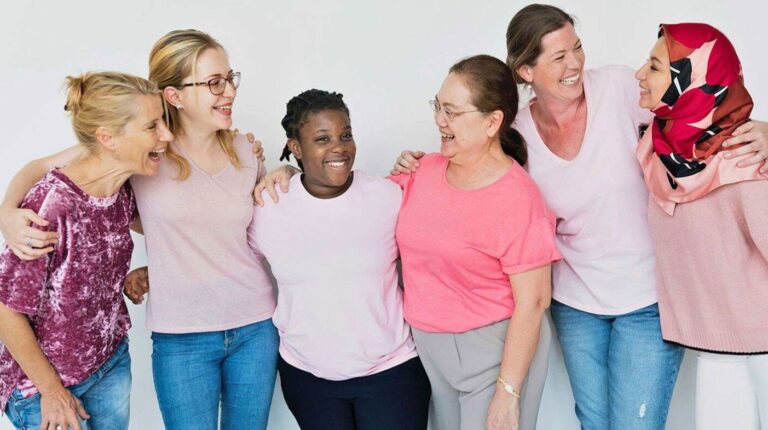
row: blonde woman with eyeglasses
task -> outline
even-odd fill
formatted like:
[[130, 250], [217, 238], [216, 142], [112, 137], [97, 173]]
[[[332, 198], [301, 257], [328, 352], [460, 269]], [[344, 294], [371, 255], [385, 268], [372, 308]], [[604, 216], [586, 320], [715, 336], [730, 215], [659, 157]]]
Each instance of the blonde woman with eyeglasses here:
[[[247, 229], [253, 217], [252, 189], [264, 172], [263, 164], [244, 137], [231, 133], [233, 107], [241, 74], [233, 70], [223, 47], [209, 35], [195, 30], [172, 31], [161, 38], [151, 50], [149, 79], [157, 84], [163, 94], [166, 121], [175, 138], [169, 145], [157, 176], [147, 180], [136, 178], [132, 180], [146, 241], [149, 271], [138, 269], [130, 273], [124, 290], [133, 303], [140, 303], [148, 291], [147, 326], [152, 330], [153, 348], [152, 361], [154, 381], [165, 429], [266, 429], [276, 375], [278, 336], [271, 319], [275, 304], [274, 293], [262, 263], [247, 244]], [[78, 155], [76, 150], [68, 151], [33, 163], [18, 176], [33, 177], [51, 164], [65, 164]], [[16, 177], [8, 194], [3, 213], [19, 218], [28, 214], [9, 211], [25, 181]], [[150, 293], [147, 278], [152, 278]]]

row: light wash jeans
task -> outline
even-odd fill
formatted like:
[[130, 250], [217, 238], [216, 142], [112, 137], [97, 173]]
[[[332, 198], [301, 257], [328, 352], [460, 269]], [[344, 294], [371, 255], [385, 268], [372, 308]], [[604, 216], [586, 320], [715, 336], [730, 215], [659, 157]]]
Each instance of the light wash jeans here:
[[153, 347], [152, 362], [154, 383], [165, 428], [169, 430], [213, 430], [250, 429], [257, 430], [266, 428], [275, 383], [279, 341], [277, 331], [270, 319], [240, 327], [222, 331], [182, 334], [172, 334], [152, 333]]
[[[73, 395], [79, 399], [90, 416], [89, 420], [81, 420], [82, 430], [128, 430], [130, 407], [131, 375], [131, 361], [128, 348], [128, 342], [127, 337], [122, 340], [113, 354], [97, 371], [82, 382], [68, 388]], [[24, 399], [18, 389], [11, 394], [5, 411], [12, 424], [18, 429], [25, 430], [38, 430], [41, 422], [40, 393], [36, 394]]]
[[551, 312], [563, 353], [576, 404], [576, 414], [584, 430], [664, 430], [665, 423], [675, 383], [684, 352], [684, 348], [663, 341], [660, 326], [658, 308], [656, 304], [622, 315], [600, 315], [584, 312], [558, 302], [552, 301]]

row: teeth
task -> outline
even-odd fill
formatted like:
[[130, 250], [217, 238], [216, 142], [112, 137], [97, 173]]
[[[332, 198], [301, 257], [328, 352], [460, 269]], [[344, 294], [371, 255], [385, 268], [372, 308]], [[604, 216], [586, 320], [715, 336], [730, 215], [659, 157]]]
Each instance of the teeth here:
[[452, 135], [442, 134], [444, 135], [441, 135], [442, 138], [448, 139], [452, 139], [456, 136]]
[[572, 77], [561, 79], [560, 82], [568, 85], [576, 83], [578, 81], [579, 75], [577, 75]]
[[345, 165], [345, 161], [327, 161], [329, 162], [325, 162], [332, 167], [341, 167]]
[[222, 110], [231, 111], [231, 106], [226, 106], [224, 107], [214, 107], [214, 109], [218, 110]]

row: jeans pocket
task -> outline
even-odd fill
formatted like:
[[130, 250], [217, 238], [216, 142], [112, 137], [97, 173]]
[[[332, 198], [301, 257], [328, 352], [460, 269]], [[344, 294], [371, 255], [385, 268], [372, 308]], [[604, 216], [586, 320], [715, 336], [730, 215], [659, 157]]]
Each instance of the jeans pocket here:
[[17, 388], [9, 398], [6, 410], [7, 415], [14, 427], [21, 429], [37, 429], [41, 420], [40, 405], [40, 394], [38, 393], [24, 399]]
[[22, 409], [26, 407], [31, 403], [35, 402], [39, 402], [40, 398], [40, 393], [36, 393], [31, 396], [26, 398], [20, 398], [14, 402], [14, 403], [18, 409]]

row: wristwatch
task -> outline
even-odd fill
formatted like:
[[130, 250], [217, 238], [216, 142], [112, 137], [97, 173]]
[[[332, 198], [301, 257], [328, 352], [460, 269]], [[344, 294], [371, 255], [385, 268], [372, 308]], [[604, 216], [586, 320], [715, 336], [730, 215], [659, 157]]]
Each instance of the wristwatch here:
[[500, 375], [499, 375], [497, 379], [497, 382], [502, 385], [502, 386], [506, 392], [515, 398], [519, 399], [520, 397], [520, 393], [516, 390], [514, 386], [510, 384]]

